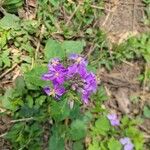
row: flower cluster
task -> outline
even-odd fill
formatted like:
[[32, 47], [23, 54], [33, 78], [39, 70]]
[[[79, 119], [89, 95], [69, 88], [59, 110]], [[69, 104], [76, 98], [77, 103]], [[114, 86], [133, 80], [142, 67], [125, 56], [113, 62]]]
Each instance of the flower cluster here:
[[126, 137], [124, 138], [122, 138], [120, 139], [120, 143], [124, 146], [124, 150], [133, 150], [134, 146], [131, 141], [130, 138]]
[[96, 79], [95, 75], [91, 72], [88, 72], [87, 69], [87, 62], [84, 58], [79, 55], [75, 54], [71, 54], [73, 55], [70, 55], [69, 60], [71, 64], [65, 68], [61, 62], [61, 60], [57, 58], [52, 59], [48, 65], [48, 72], [42, 75], [42, 80], [47, 80], [51, 81], [53, 85], [53, 89], [52, 89], [48, 86], [44, 88], [44, 90], [47, 95], [51, 95], [55, 97], [56, 98], [60, 98], [66, 91], [66, 90], [63, 85], [64, 85], [65, 82], [67, 82], [71, 85], [68, 85], [74, 90], [81, 94], [82, 99], [85, 104], [88, 104], [90, 95], [94, 92], [96, 92], [97, 85], [96, 83]]

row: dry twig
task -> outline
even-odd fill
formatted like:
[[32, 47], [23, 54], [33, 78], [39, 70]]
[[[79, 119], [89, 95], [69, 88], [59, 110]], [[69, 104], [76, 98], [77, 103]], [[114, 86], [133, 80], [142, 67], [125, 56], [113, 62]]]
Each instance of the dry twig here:
[[15, 64], [10, 68], [4, 72], [4, 73], [0, 75], [0, 79], [1, 79], [6, 75], [15, 69], [22, 61], [21, 59], [21, 61]]
[[79, 8], [81, 4], [79, 3], [72, 14], [69, 18], [66, 24], [66, 25], [70, 25], [69, 24], [71, 20], [72, 19]]
[[32, 117], [28, 118], [24, 118], [15, 120], [11, 120], [10, 123], [22, 122], [26, 122], [32, 120], [34, 120], [34, 118]]
[[44, 25], [42, 25], [41, 28], [39, 37], [37, 45], [35, 52], [35, 60], [37, 60], [38, 56], [38, 54], [40, 47], [41, 42], [43, 34], [45, 29]]

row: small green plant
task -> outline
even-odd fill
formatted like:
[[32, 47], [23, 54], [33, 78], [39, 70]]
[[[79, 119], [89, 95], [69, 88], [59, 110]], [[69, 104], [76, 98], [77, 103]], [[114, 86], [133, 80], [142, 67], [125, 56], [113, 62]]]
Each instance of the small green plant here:
[[12, 1], [8, 0], [2, 0], [0, 4], [0, 6], [1, 6], [5, 9], [6, 9], [7, 12], [12, 13], [17, 13], [18, 9], [22, 7], [24, 2], [23, 0], [10, 0]]
[[[123, 143], [123, 140], [127, 140], [128, 142], [128, 147], [130, 147], [130, 149], [135, 148], [135, 150], [141, 150], [143, 147], [144, 141], [143, 134], [138, 131], [138, 129], [136, 129], [136, 124], [137, 126], [138, 122], [134, 120], [133, 121], [131, 120], [127, 117], [123, 117], [121, 120], [120, 124], [114, 124], [114, 122], [118, 121], [117, 118], [113, 117], [113, 118], [111, 117], [112, 120], [108, 119], [109, 118], [105, 117], [105, 114], [100, 114], [102, 115], [98, 118], [100, 119], [96, 119], [94, 124], [91, 129], [90, 135], [89, 137], [91, 138], [92, 142], [89, 144], [88, 149], [89, 150], [97, 150], [95, 149], [102, 150], [112, 150], [116, 149], [118, 150], [122, 150], [123, 146], [125, 149], [126, 145], [124, 141]], [[132, 141], [132, 142], [130, 141], [131, 139]], [[110, 120], [110, 122], [108, 121]]]

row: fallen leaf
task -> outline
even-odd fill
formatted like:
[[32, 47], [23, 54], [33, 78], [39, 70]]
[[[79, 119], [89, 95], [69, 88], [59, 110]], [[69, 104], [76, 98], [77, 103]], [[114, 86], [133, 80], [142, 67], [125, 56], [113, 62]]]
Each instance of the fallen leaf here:
[[128, 89], [126, 88], [119, 88], [115, 96], [116, 98], [116, 100], [118, 104], [119, 108], [122, 113], [127, 114], [130, 112], [130, 105], [131, 105], [128, 95]]

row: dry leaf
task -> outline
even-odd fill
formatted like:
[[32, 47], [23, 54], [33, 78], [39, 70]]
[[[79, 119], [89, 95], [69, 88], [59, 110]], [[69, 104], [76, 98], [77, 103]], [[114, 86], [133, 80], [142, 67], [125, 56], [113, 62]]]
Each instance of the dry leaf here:
[[131, 105], [128, 95], [128, 89], [126, 88], [119, 88], [115, 96], [116, 98], [116, 100], [118, 104], [119, 108], [122, 113], [127, 114], [130, 112], [130, 105]]

